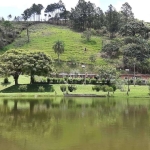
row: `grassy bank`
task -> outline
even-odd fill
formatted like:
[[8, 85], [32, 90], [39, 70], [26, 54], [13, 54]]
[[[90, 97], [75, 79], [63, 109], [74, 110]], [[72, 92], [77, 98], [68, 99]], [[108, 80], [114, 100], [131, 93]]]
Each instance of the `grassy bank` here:
[[[148, 88], [148, 86], [130, 86], [130, 91], [128, 96], [126, 91], [122, 92], [120, 90], [116, 90], [113, 94], [112, 92], [110, 93], [111, 97], [118, 98], [146, 98], [150, 98]], [[60, 85], [56, 84], [58, 85], [53, 85], [53, 88], [56, 90], [53, 92], [33, 92], [25, 93], [27, 92], [11, 93], [13, 92], [7, 93], [0, 93], [0, 97], [32, 97], [36, 98], [41, 97], [58, 97], [63, 96], [63, 94], [60, 89]], [[71, 94], [92, 94], [103, 95], [107, 95], [107, 92], [100, 91], [100, 92], [93, 91], [92, 88], [93, 85], [76, 85], [77, 89], [77, 90], [73, 92], [68, 92]], [[126, 89], [127, 91], [127, 86]]]
[[[50, 92], [49, 86], [47, 87], [45, 92], [37, 92], [37, 87], [35, 91], [34, 89], [30, 89], [30, 92], [19, 92], [18, 87], [17, 85], [16, 88], [13, 88], [14, 84], [14, 79], [11, 77], [9, 77], [9, 84], [4, 84], [3, 82], [3, 78], [0, 78], [0, 88], [1, 94], [0, 92], [0, 97], [48, 97], [63, 96], [63, 94], [60, 89], [60, 84], [53, 84], [54, 92]], [[148, 93], [149, 93], [148, 86], [142, 86], [136, 85], [135, 87], [132, 85], [130, 85], [130, 89], [129, 96], [127, 96], [127, 84], [125, 87], [125, 91], [123, 92], [118, 89], [114, 92], [114, 95], [112, 92], [110, 93], [111, 97], [118, 98], [124, 98], [128, 97], [135, 98], [148, 98], [150, 97]], [[92, 90], [93, 85], [85, 85], [81, 84], [83, 85], [76, 85], [77, 89], [76, 91], [70, 92], [68, 93], [79, 94], [92, 94], [103, 95], [107, 95], [107, 92], [102, 92], [104, 91], [97, 92]], [[29, 84], [30, 82], [30, 77], [28, 76], [20, 75], [19, 80], [19, 84]], [[5, 91], [8, 93], [3, 93], [1, 92]], [[8, 90], [6, 89], [10, 87], [10, 89]], [[45, 85], [40, 85], [43, 86]]]

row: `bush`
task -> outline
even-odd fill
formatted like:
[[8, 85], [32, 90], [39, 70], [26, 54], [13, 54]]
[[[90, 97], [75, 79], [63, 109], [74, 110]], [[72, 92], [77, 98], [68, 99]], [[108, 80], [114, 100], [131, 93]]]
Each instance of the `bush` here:
[[50, 92], [54, 92], [55, 90], [53, 86], [52, 86], [50, 90]]
[[109, 85], [102, 85], [101, 90], [102, 88], [103, 93], [104, 92], [108, 91], [106, 90], [108, 86]]
[[72, 78], [68, 78], [68, 83], [70, 84], [74, 83], [73, 82]]
[[101, 86], [100, 85], [96, 85], [92, 87], [92, 90], [96, 90], [98, 93], [101, 89]]
[[46, 78], [42, 78], [41, 82], [46, 83], [47, 81], [47, 79]]
[[44, 92], [45, 90], [46, 89], [42, 86], [39, 86], [38, 91], [39, 92]]
[[136, 83], [137, 85], [141, 85], [142, 83], [141, 79], [136, 79]]
[[106, 80], [103, 78], [101, 82], [102, 82], [102, 85], [105, 85]]
[[90, 79], [88, 78], [86, 78], [86, 84], [89, 84], [90, 83]]
[[75, 91], [77, 89], [75, 85], [68, 85], [68, 90], [71, 92]]
[[26, 92], [27, 90], [27, 85], [20, 85], [18, 89], [22, 92]]
[[66, 90], [66, 86], [65, 85], [61, 85], [60, 88], [62, 92], [65, 92]]
[[49, 85], [50, 81], [50, 78], [47, 78], [47, 82]]
[[58, 79], [57, 78], [53, 78], [52, 80], [53, 84], [57, 84], [58, 83]]
[[112, 84], [111, 87], [113, 88], [113, 92], [115, 92], [117, 88], [116, 85]]
[[95, 79], [91, 79], [91, 84], [96, 84], [97, 80]]
[[7, 77], [5, 77], [4, 80], [4, 84], [10, 83], [9, 82], [9, 81]]
[[65, 81], [62, 77], [59, 81], [59, 84], [64, 84], [65, 82]]

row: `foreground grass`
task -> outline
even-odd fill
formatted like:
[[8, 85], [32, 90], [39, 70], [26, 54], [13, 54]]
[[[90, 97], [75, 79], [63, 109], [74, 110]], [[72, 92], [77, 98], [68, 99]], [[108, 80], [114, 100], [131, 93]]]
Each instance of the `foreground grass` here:
[[[0, 93], [0, 97], [53, 97], [57, 96], [59, 97], [63, 96], [63, 94], [60, 89], [60, 84], [54, 84], [53, 87], [55, 91], [53, 92], [48, 91], [48, 88], [46, 92], [31, 92], [31, 91], [26, 93], [22, 92], [23, 93], [19, 92], [11, 93], [13, 92], [11, 88], [10, 90], [12, 91], [7, 91], [7, 93]], [[125, 90], [126, 91], [122, 92], [118, 89], [114, 92], [114, 95], [112, 92], [110, 93], [111, 97], [118, 98], [148, 98], [150, 97], [149, 93], [148, 86], [142, 86], [136, 85], [135, 87], [132, 85], [130, 85], [130, 91], [128, 96], [127, 93], [127, 87], [126, 85]], [[76, 85], [77, 89], [76, 91], [69, 93], [78, 94], [92, 94], [103, 95], [107, 95], [107, 92], [101, 92], [103, 91], [97, 92], [92, 90], [93, 85], [85, 85], [81, 84], [83, 85]], [[0, 78], [0, 91], [4, 90], [5, 89], [14, 85], [14, 81], [12, 77], [9, 77], [9, 84], [3, 84], [3, 78]], [[30, 77], [28, 76], [20, 75], [19, 80], [19, 84], [29, 84], [30, 82]], [[68, 86], [67, 84], [66, 86]]]
[[[9, 93], [0, 93], [0, 97], [32, 97], [36, 98], [41, 97], [62, 97], [63, 95], [63, 94], [60, 89], [60, 85], [58, 83], [57, 85], [53, 85], [53, 88], [56, 90], [53, 92], [27, 92], [12, 93], [12, 91]], [[135, 86], [130, 86], [130, 91], [128, 96], [125, 90], [125, 92], [121, 92], [120, 90], [116, 90], [113, 94], [111, 91], [110, 96], [110, 97], [117, 98], [150, 98], [150, 95], [148, 93], [148, 87], [146, 86], [139, 86], [133, 87]], [[73, 92], [68, 92], [71, 94], [91, 94], [102, 95], [106, 95], [107, 97], [107, 92], [101, 92], [103, 91], [97, 92], [92, 90], [92, 86], [94, 85], [75, 85], [77, 86], [77, 90]]]

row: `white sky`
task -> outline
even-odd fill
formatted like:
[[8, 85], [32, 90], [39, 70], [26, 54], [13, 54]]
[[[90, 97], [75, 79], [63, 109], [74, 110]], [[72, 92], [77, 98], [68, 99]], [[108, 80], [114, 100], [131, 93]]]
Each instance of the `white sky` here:
[[[99, 7], [104, 11], [106, 11], [107, 10], [109, 5], [111, 4], [119, 11], [123, 3], [128, 2], [131, 6], [134, 14], [136, 18], [141, 19], [139, 20], [149, 21], [150, 23], [150, 9], [149, 11], [150, 4], [150, 0], [90, 0], [93, 4], [94, 2], [98, 8]], [[30, 8], [33, 3], [40, 4], [41, 4], [45, 7], [49, 4], [51, 4], [55, 2], [57, 2], [60, 0], [42, 0], [44, 1], [38, 0], [2, 0], [0, 3], [0, 16], [4, 16], [6, 18], [10, 13], [13, 17], [16, 16], [20, 16], [26, 8]], [[66, 6], [67, 10], [70, 10], [71, 7], [75, 7], [78, 1], [79, 0], [62, 0]], [[88, 0], [86, 0], [86, 1], [90, 1]]]
[[116, 0], [116, 1], [115, 5], [113, 5], [117, 10], [121, 10], [120, 9], [123, 3], [124, 4], [126, 2], [128, 2], [132, 8], [132, 12], [133, 12], [135, 17], [141, 20], [143, 20], [149, 22], [150, 22], [150, 8], [149, 10], [150, 4], [150, 0]]

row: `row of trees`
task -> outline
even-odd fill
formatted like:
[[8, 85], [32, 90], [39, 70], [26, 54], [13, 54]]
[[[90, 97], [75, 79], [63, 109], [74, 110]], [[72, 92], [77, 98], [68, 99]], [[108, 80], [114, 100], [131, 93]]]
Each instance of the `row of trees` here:
[[[61, 0], [57, 3], [48, 4], [44, 11], [45, 13], [45, 20], [47, 20], [46, 17], [50, 20], [51, 20], [58, 24], [58, 21], [61, 19], [68, 20], [69, 20], [70, 24], [74, 29], [83, 31], [83, 30], [91, 28], [98, 29], [103, 29], [105, 26], [110, 35], [110, 37], [114, 37], [114, 33], [118, 32], [122, 35], [126, 36], [127, 35], [131, 35], [135, 36], [137, 32], [141, 32], [139, 33], [146, 37], [145, 38], [149, 36], [148, 33], [150, 32], [150, 28], [147, 27], [142, 25], [142, 23], [135, 19], [134, 18], [134, 14], [132, 11], [132, 7], [127, 2], [122, 5], [121, 10], [120, 12], [116, 12], [118, 11], [111, 5], [108, 6], [108, 10], [105, 12], [99, 7], [89, 1], [87, 2], [84, 0], [79, 0], [75, 8], [71, 8], [71, 11], [67, 11], [64, 3]], [[26, 21], [28, 20], [41, 21], [40, 14], [41, 16], [41, 12], [44, 8], [42, 4], [35, 4], [35, 3], [29, 8], [25, 9], [23, 13], [21, 18]], [[10, 20], [11, 16], [12, 18], [11, 14], [7, 16]], [[14, 20], [20, 20], [16, 16]]]
[[[145, 27], [141, 29], [140, 26], [142, 25], [135, 19], [134, 18], [134, 14], [132, 11], [132, 7], [127, 2], [122, 5], [121, 10], [120, 12], [117, 12], [115, 8], [111, 5], [108, 6], [108, 10], [105, 12], [99, 7], [89, 1], [87, 2], [84, 0], [79, 0], [75, 8], [71, 8], [71, 11], [67, 11], [64, 3], [61, 0], [57, 3], [48, 4], [44, 11], [45, 13], [45, 21], [48, 16], [48, 20], [52, 20], [56, 22], [58, 25], [58, 20], [63, 19], [64, 19], [66, 23], [67, 18], [74, 29], [83, 31], [84, 30], [88, 28], [101, 29], [105, 26], [107, 30], [110, 34], [110, 37], [114, 37], [114, 33], [118, 32], [119, 31], [122, 35], [126, 36], [127, 35], [136, 35], [136, 32], [142, 32], [139, 34], [144, 34], [145, 37], [148, 37], [148, 33], [150, 30], [149, 28]], [[28, 8], [24, 11], [22, 15], [24, 20], [28, 20], [29, 19], [34, 18], [33, 20], [35, 21], [38, 15], [37, 20], [40, 21], [40, 18], [41, 12], [44, 8], [42, 4], [34, 4], [29, 8]]]
[[[61, 16], [59, 15], [65, 12], [63, 11], [67, 11], [66, 10], [65, 6], [61, 0], [57, 3], [49, 4], [46, 8], [44, 12], [45, 12], [44, 17], [45, 15], [45, 21], [47, 16], [49, 17], [47, 18], [54, 17], [58, 19]], [[36, 4], [34, 3], [31, 7], [26, 9], [22, 14], [22, 16], [25, 21], [29, 19], [33, 18], [34, 21], [41, 21], [40, 17], [41, 13], [41, 12], [44, 8], [42, 4]]]

